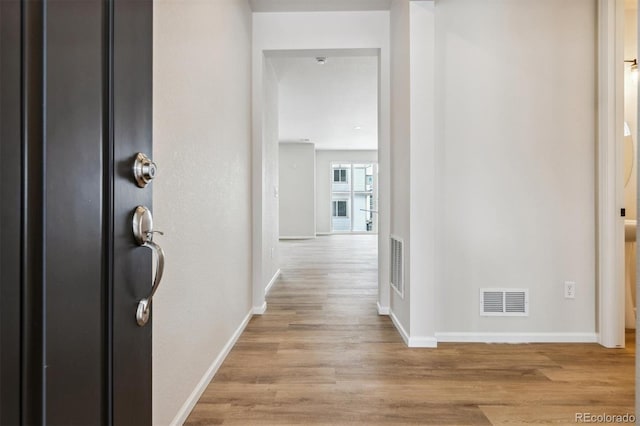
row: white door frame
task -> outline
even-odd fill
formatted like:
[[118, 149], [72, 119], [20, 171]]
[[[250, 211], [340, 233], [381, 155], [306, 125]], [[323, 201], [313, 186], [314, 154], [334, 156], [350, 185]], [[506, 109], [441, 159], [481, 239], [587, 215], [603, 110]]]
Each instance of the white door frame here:
[[624, 290], [624, 219], [620, 214], [620, 209], [624, 207], [624, 200], [622, 160], [622, 149], [624, 118], [624, 59], [623, 40], [624, 0], [598, 0], [598, 116], [597, 151], [597, 290], [597, 322], [598, 340], [601, 345], [611, 348], [624, 347], [625, 343], [624, 320], [625, 295]]

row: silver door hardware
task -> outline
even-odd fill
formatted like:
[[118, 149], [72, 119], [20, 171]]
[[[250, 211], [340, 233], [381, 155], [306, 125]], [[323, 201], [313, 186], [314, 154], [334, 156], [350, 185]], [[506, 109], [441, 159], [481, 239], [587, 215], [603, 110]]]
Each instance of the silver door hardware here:
[[137, 324], [142, 327], [146, 325], [149, 319], [150, 313], [150, 309], [153, 297], [158, 288], [163, 275], [164, 265], [164, 252], [160, 246], [153, 241], [153, 233], [163, 234], [162, 232], [153, 230], [153, 219], [150, 210], [144, 206], [139, 206], [134, 210], [133, 221], [133, 233], [136, 241], [140, 246], [150, 248], [156, 255], [156, 271], [151, 291], [148, 297], [141, 299], [138, 303], [136, 314]]
[[134, 164], [133, 169], [134, 176], [137, 184], [141, 189], [147, 186], [147, 184], [153, 180], [157, 173], [157, 168], [156, 164], [143, 153], [137, 153]]

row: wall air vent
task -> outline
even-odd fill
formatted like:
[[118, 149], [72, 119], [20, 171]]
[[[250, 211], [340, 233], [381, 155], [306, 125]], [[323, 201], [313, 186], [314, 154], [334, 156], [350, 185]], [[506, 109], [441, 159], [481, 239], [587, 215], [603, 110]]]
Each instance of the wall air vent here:
[[504, 289], [486, 288], [480, 290], [480, 316], [529, 316], [529, 293], [528, 289]]
[[403, 299], [404, 287], [404, 269], [403, 246], [403, 241], [391, 235], [391, 256], [390, 279], [391, 285]]

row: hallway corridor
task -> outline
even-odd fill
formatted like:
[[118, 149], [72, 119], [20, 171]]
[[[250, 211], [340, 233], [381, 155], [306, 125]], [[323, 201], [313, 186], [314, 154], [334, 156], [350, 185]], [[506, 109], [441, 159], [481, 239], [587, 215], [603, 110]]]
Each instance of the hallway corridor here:
[[309, 240], [281, 242], [282, 274], [267, 296], [268, 310], [263, 316], [254, 316], [189, 417], [187, 425], [312, 424], [316, 425], [373, 424], [494, 425], [526, 423], [573, 424], [577, 413], [610, 414], [634, 413], [634, 333], [628, 333], [627, 350], [609, 350], [594, 344], [532, 344], [526, 345], [440, 344], [438, 349], [407, 349], [388, 317], [377, 315], [377, 237], [373, 235], [335, 235]]

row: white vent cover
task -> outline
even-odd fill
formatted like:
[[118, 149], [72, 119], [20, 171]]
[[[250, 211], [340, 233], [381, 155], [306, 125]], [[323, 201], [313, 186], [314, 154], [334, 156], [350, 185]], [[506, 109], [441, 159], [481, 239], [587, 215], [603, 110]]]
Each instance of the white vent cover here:
[[391, 285], [398, 293], [403, 298], [404, 285], [403, 268], [404, 264], [403, 253], [403, 241], [391, 235], [391, 265], [390, 270], [391, 278], [390, 276]]
[[480, 316], [528, 316], [529, 312], [529, 293], [528, 289], [506, 289], [486, 288], [480, 290]]

